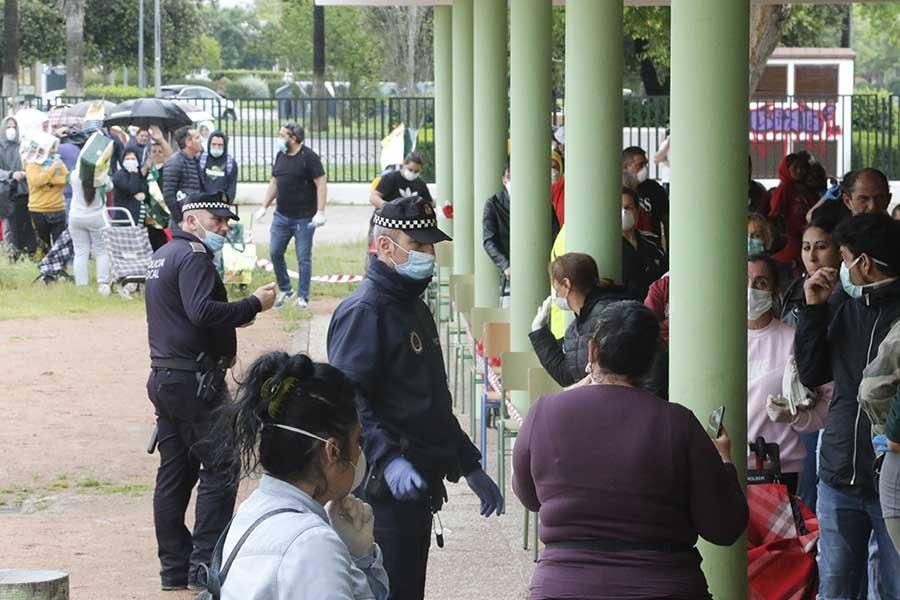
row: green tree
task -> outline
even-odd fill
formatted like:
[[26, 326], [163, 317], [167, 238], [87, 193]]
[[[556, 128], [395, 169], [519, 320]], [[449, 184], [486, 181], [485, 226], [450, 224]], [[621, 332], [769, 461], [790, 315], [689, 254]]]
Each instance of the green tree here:
[[366, 9], [353, 7], [344, 7], [326, 11], [326, 30], [327, 50], [326, 77], [334, 81], [347, 81], [349, 85], [349, 95], [360, 96], [368, 94], [378, 85], [384, 66], [384, 57], [383, 48], [372, 31], [367, 18]]
[[853, 48], [856, 53], [855, 70], [857, 80], [862, 79], [871, 87], [886, 89], [895, 94], [900, 94], [900, 4], [855, 5], [853, 16]]
[[262, 34], [261, 25], [255, 11], [238, 7], [225, 9], [208, 7], [204, 10], [203, 17], [207, 25], [208, 32], [218, 41], [221, 51], [222, 67], [228, 69], [249, 69], [270, 68], [273, 62], [265, 59], [267, 52], [262, 46], [261, 41]]
[[[54, 64], [62, 63], [65, 59], [65, 46], [60, 42], [64, 35], [64, 22], [62, 16], [54, 7], [52, 0], [19, 0], [19, 30], [20, 34], [19, 53], [19, 64], [30, 64], [38, 61]], [[5, 57], [5, 35], [0, 40], [0, 52]], [[5, 23], [2, 13], [0, 17]]]
[[791, 47], [840, 47], [849, 7], [838, 5], [795, 5], [790, 17], [786, 23], [782, 34], [781, 45]]

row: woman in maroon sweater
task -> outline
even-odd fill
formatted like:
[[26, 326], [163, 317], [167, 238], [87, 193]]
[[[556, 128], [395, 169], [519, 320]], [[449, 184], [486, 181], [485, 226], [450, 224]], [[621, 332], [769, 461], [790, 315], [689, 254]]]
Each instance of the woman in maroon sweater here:
[[513, 490], [527, 509], [540, 512], [540, 536], [545, 546], [531, 583], [531, 600], [574, 598], [586, 600], [643, 598], [699, 600], [710, 598], [695, 544], [699, 535], [716, 545], [732, 545], [745, 530], [748, 519], [747, 503], [730, 457], [730, 442], [726, 432], [713, 443], [691, 411], [632, 385], [648, 371], [656, 351], [659, 328], [657, 318], [644, 305], [632, 301], [612, 303], [603, 311], [590, 350], [593, 383], [539, 399], [531, 409], [515, 444]]

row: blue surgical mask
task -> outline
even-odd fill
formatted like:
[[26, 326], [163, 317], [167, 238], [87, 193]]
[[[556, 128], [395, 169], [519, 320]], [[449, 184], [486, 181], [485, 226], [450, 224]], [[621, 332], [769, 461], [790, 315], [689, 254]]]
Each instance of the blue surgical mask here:
[[284, 139], [281, 139], [279, 143], [279, 144], [278, 148], [280, 152], [286, 153], [288, 152], [288, 148], [287, 143]]
[[414, 250], [407, 250], [389, 238], [386, 238], [396, 247], [407, 254], [409, 258], [406, 263], [400, 264], [395, 263], [396, 272], [411, 279], [422, 281], [433, 277], [434, 271], [435, 257], [431, 254]]
[[198, 224], [205, 234], [201, 241], [214, 253], [220, 251], [224, 246], [226, 239], [225, 237], [217, 233], [206, 230], [204, 226], [198, 221]]
[[756, 238], [748, 237], [748, 255], [752, 255], [756, 254], [765, 253], [766, 249], [764, 243], [760, 240]]
[[[848, 266], [842, 262], [840, 270], [840, 277], [842, 286], [845, 292], [852, 298], [860, 298], [863, 294], [863, 289], [876, 284], [857, 285], [853, 284], [850, 275], [850, 271], [862, 258], [863, 254], [861, 254]], [[870, 257], [871, 260], [882, 267], [888, 267], [889, 265], [877, 259]]]

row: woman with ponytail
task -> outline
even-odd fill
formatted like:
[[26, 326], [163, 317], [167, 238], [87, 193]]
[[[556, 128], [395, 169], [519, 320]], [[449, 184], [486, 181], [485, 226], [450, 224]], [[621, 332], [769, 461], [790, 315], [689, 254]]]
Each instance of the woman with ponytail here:
[[[238, 391], [234, 403], [224, 407], [219, 423], [229, 441], [222, 447], [220, 461], [233, 463], [235, 472], [249, 478], [262, 470], [259, 486], [239, 508], [224, 539], [220, 561], [225, 562], [240, 545], [221, 588], [221, 598], [234, 600], [363, 599], [381, 600], [388, 597], [388, 581], [373, 534], [374, 521], [371, 507], [349, 494], [362, 483], [366, 473], [365, 457], [360, 448], [360, 426], [354, 401], [354, 388], [340, 371], [324, 363], [314, 363], [306, 356], [272, 352], [257, 358]], [[207, 582], [211, 592], [216, 581]]]

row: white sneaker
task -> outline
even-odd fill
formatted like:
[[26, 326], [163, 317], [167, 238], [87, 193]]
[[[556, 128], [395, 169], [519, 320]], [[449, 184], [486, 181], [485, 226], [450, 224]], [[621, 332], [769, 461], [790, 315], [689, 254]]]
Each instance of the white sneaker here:
[[281, 307], [287, 299], [293, 295], [293, 291], [289, 291], [285, 292], [281, 290], [277, 295], [273, 307], [277, 308]]
[[296, 302], [296, 307], [302, 309], [307, 309], [309, 308], [309, 304], [307, 300], [302, 298], [298, 298]]
[[98, 287], [98, 292], [101, 296], [106, 297], [110, 296], [111, 291], [111, 287], [107, 284], [100, 284]]

